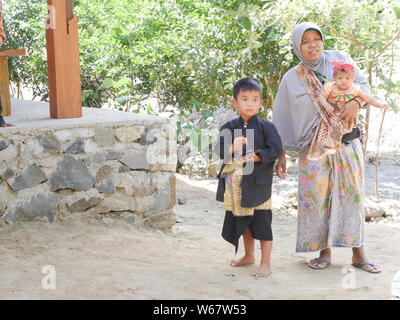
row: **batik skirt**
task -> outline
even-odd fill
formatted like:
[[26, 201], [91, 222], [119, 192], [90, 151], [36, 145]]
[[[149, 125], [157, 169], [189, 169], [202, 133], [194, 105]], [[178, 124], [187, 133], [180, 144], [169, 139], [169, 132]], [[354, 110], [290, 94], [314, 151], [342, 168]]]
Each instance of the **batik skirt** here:
[[332, 247], [361, 247], [364, 242], [364, 219], [365, 214], [364, 199], [364, 163], [362, 147], [359, 138], [342, 144], [340, 149], [334, 155], [327, 155], [318, 160], [307, 160], [307, 150], [299, 154], [298, 214], [298, 221], [296, 251], [301, 252], [317, 251]]

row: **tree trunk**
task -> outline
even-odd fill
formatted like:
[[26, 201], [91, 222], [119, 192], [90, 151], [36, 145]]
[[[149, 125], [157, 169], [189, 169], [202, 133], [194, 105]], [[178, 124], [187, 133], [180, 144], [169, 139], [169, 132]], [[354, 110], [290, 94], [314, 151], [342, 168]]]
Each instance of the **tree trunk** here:
[[[369, 128], [370, 110], [370, 106], [367, 107], [367, 108], [365, 120], [365, 143], [363, 147], [363, 150], [364, 156], [365, 158], [367, 148], [369, 133]], [[368, 74], [368, 81], [371, 89], [372, 91], [372, 64], [369, 65]]]
[[379, 153], [380, 141], [383, 125], [384, 120], [386, 112], [386, 110], [384, 110], [379, 130], [379, 132], [377, 144], [377, 149], [375, 159], [375, 196], [378, 200], [380, 198], [379, 195], [379, 188], [378, 169], [378, 161]]

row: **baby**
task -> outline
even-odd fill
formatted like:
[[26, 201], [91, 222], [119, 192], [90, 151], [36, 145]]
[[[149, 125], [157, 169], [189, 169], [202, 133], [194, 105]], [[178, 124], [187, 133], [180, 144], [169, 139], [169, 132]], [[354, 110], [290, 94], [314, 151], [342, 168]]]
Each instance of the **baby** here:
[[[328, 113], [332, 116], [338, 116], [343, 110], [344, 104], [357, 97], [361, 99], [370, 105], [387, 110], [390, 107], [385, 103], [381, 103], [361, 90], [354, 82], [355, 78], [355, 69], [353, 65], [336, 61], [332, 62], [334, 68], [333, 76], [334, 80], [325, 84], [322, 90], [322, 96], [325, 100], [324, 106], [327, 113]], [[350, 132], [353, 128], [347, 128], [345, 132]], [[337, 119], [339, 117], [333, 117]]]

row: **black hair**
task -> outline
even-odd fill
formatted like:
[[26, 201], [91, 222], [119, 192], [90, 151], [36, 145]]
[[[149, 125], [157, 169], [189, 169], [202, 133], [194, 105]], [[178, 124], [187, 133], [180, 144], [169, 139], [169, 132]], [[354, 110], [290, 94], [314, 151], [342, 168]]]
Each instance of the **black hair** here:
[[249, 91], [254, 90], [259, 92], [261, 97], [262, 97], [262, 86], [259, 81], [253, 78], [242, 78], [236, 82], [233, 88], [233, 96], [236, 100], [238, 98], [237, 97], [241, 91]]

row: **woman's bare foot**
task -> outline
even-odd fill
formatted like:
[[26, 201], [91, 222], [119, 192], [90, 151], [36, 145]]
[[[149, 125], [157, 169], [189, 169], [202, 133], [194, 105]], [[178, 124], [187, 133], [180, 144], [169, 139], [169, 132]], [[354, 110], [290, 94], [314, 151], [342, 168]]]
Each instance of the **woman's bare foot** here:
[[270, 265], [266, 264], [260, 264], [259, 268], [253, 273], [252, 274], [253, 277], [267, 277], [272, 273]]
[[0, 127], [12, 127], [16, 125], [9, 123], [3, 123], [5, 124], [1, 124]]
[[238, 267], [246, 265], [253, 264], [255, 263], [255, 259], [254, 256], [243, 256], [242, 258], [238, 259], [232, 259], [231, 262], [231, 266], [234, 267]]

